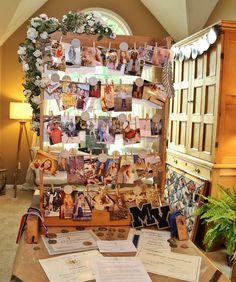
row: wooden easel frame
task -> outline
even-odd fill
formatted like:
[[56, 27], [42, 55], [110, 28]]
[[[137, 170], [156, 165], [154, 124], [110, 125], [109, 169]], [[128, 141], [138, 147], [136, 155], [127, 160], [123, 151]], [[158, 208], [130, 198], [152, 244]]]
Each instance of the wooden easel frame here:
[[[104, 38], [97, 42], [97, 35], [80, 35], [72, 33], [66, 33], [68, 34], [63, 36], [61, 32], [56, 32], [51, 35], [51, 39], [70, 43], [73, 39], [78, 38], [81, 42], [81, 46], [94, 46], [94, 41], [96, 45], [105, 47], [112, 46], [112, 48], [119, 48], [119, 44], [123, 42], [127, 42], [131, 46], [144, 46], [148, 44], [152, 45], [156, 45], [170, 48], [170, 42], [169, 38], [165, 38], [160, 40], [153, 37], [141, 36], [117, 36], [115, 40], [111, 39]], [[92, 213], [92, 220], [88, 221], [75, 221], [71, 219], [63, 219], [52, 217], [46, 217], [45, 221], [48, 226], [106, 226], [104, 225], [115, 226], [130, 225], [131, 221], [130, 215], [127, 219], [119, 220], [110, 220], [109, 216], [109, 212], [93, 210]], [[163, 152], [161, 157], [162, 161], [162, 167], [160, 167], [160, 171], [162, 171], [162, 179], [161, 184], [163, 195], [164, 195], [165, 172], [166, 140], [166, 135], [168, 111], [168, 97], [165, 102], [160, 101], [160, 105], [164, 105], [162, 106], [164, 112], [163, 116], [164, 120], [163, 124], [162, 141], [161, 139]], [[40, 118], [40, 133], [44, 132], [43, 113], [44, 113], [43, 104], [43, 100], [44, 94], [42, 89], [41, 91]], [[43, 178], [43, 174], [40, 170], [40, 207], [42, 210], [42, 204], [44, 188]], [[43, 149], [43, 134], [40, 134], [39, 144], [41, 149]], [[152, 69], [155, 77], [155, 72], [158, 67], [153, 66]]]

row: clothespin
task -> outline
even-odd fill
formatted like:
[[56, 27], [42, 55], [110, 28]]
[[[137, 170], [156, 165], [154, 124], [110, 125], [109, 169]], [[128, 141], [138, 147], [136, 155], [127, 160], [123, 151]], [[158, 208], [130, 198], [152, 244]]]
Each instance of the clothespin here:
[[93, 44], [93, 48], [96, 49], [96, 46], [94, 41]]
[[50, 115], [52, 118], [53, 114], [53, 110], [50, 110]]
[[63, 37], [64, 36], [61, 36], [59, 42], [61, 44]]
[[88, 78], [86, 77], [85, 79], [85, 83], [88, 84]]
[[92, 150], [90, 150], [90, 162], [92, 159]]
[[128, 121], [131, 122], [132, 116], [131, 118], [131, 114], [129, 114], [128, 117]]
[[146, 121], [149, 120], [149, 115], [150, 114], [146, 113]]
[[94, 119], [96, 123], [97, 117], [97, 116], [98, 115], [94, 114]]
[[108, 85], [108, 79], [105, 79], [105, 84]]
[[135, 52], [136, 51], [137, 51], [136, 47], [136, 43], [134, 42], [133, 44]]
[[119, 83], [120, 81], [120, 85], [122, 85], [122, 79], [120, 77]]
[[109, 42], [108, 49], [109, 52], [111, 48], [111, 42]]
[[158, 47], [158, 43], [156, 41], [155, 46], [156, 49]]
[[146, 51], [147, 46], [147, 42], [145, 42], [144, 44], [144, 48]]

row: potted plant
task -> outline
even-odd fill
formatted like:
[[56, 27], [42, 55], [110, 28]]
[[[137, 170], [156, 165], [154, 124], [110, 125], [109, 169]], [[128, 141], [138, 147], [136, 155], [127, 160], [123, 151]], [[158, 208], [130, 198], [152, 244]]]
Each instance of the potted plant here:
[[197, 213], [203, 221], [203, 223], [207, 223], [207, 231], [204, 237], [203, 243], [206, 245], [207, 250], [211, 249], [218, 241], [223, 239], [226, 247], [228, 256], [232, 257], [236, 250], [236, 192], [232, 189], [226, 188], [219, 185], [219, 198], [216, 198], [209, 196], [208, 197], [202, 196], [205, 201], [204, 201], [202, 205], [197, 211]]

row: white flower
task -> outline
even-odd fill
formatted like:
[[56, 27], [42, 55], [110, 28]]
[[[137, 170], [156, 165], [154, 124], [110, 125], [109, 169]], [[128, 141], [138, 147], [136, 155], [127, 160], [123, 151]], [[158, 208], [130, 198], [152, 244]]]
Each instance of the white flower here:
[[31, 20], [31, 25], [35, 28], [39, 26], [40, 26], [41, 23], [39, 22], [40, 18], [34, 18], [32, 19]]
[[40, 38], [45, 40], [46, 39], [48, 38], [48, 34], [45, 30], [44, 32], [40, 34]]
[[27, 38], [34, 42], [38, 35], [38, 31], [34, 28], [30, 27], [27, 32]]
[[65, 21], [67, 19], [67, 15], [63, 15], [62, 21]]
[[89, 26], [93, 26], [94, 25], [94, 21], [90, 20], [87, 21], [89, 22], [87, 22]]
[[59, 20], [57, 18], [53, 17], [50, 19], [55, 23], [59, 23]]
[[36, 63], [41, 64], [43, 64], [43, 60], [41, 58], [37, 58], [36, 61]]
[[85, 28], [83, 24], [81, 27], [77, 28], [77, 33], [84, 33], [85, 32]]
[[36, 86], [40, 86], [41, 81], [38, 79], [37, 80], [36, 79], [34, 83]]
[[35, 130], [34, 131], [40, 128], [40, 123], [36, 121], [34, 121], [30, 124], [31, 130]]
[[45, 14], [41, 14], [39, 17], [45, 20], [49, 19], [47, 18], [49, 17]]
[[90, 31], [93, 32], [94, 30], [94, 28], [91, 28]]
[[18, 55], [25, 55], [26, 53], [26, 47], [19, 46], [19, 48], [17, 52]]
[[107, 29], [106, 27], [105, 32], [108, 32], [108, 28]]
[[25, 96], [30, 96], [32, 92], [33, 91], [27, 89], [23, 91], [23, 92]]
[[40, 96], [33, 96], [35, 97], [31, 98], [31, 101], [35, 104], [39, 105], [41, 102]]
[[42, 73], [44, 69], [43, 65], [36, 63], [36, 66], [37, 70], [41, 72]]
[[29, 65], [27, 63], [23, 62], [22, 67], [23, 67], [23, 71], [26, 72], [29, 70]]
[[37, 49], [37, 50], [33, 52], [33, 54], [37, 59], [40, 55], [41, 57], [42, 52], [41, 54], [41, 51]]
[[48, 75], [44, 74], [43, 73], [42, 78], [40, 82], [40, 87], [44, 88], [47, 87], [50, 82], [50, 79]]

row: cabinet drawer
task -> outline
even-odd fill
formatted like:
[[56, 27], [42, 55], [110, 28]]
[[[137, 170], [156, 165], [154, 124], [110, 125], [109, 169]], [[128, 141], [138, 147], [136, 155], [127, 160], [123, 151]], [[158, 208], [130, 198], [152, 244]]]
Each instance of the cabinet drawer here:
[[192, 175], [209, 180], [210, 180], [211, 176], [211, 172], [210, 168], [207, 168], [200, 165], [196, 163], [189, 162], [174, 156], [167, 154], [166, 162], [174, 167], [175, 167], [184, 171]]

